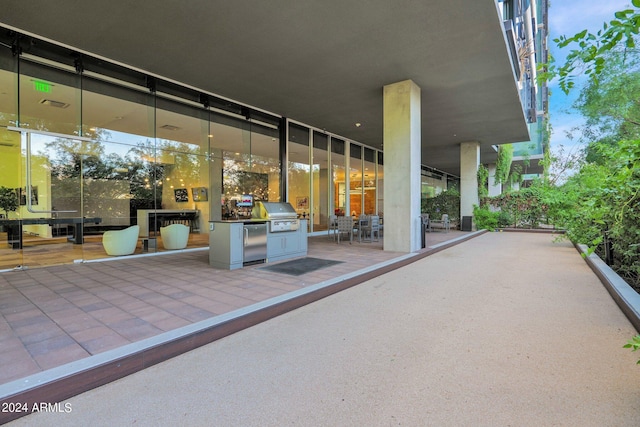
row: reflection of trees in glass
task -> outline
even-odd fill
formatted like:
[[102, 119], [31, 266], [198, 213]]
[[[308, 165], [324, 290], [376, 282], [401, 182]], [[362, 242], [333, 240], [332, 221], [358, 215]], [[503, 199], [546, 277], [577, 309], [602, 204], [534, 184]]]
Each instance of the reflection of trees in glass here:
[[279, 161], [273, 159], [260, 156], [253, 156], [249, 154], [242, 154], [240, 160], [227, 158], [223, 159], [223, 193], [226, 201], [244, 194], [253, 194], [256, 200], [273, 200], [269, 193], [277, 194], [280, 189], [269, 189], [269, 175], [279, 176], [280, 172], [280, 166]]
[[[114, 152], [106, 153], [108, 132], [102, 131], [95, 140], [85, 141], [57, 138], [46, 144], [48, 152], [41, 152], [40, 156], [48, 156], [51, 165], [52, 187], [54, 183], [61, 188], [60, 194], [79, 194], [81, 176], [85, 186], [95, 180], [115, 180], [129, 182], [128, 193], [117, 192], [103, 198], [127, 198], [135, 200], [138, 206], [152, 207], [160, 205], [162, 188], [165, 177], [170, 173], [182, 179], [185, 185], [192, 186], [201, 184], [201, 172], [204, 168], [205, 157], [199, 154], [199, 147], [184, 143], [162, 140], [156, 147], [151, 139], [130, 148], [125, 156]], [[171, 158], [171, 164], [163, 164], [163, 158]]]
[[289, 180], [288, 184], [289, 188], [289, 194], [304, 196], [309, 196], [310, 168], [308, 164], [289, 162], [288, 171]]
[[226, 200], [230, 200], [244, 194], [252, 194], [256, 200], [269, 200], [268, 193], [268, 174], [245, 171], [240, 169], [240, 164], [231, 160], [224, 160], [225, 168], [223, 174], [224, 196]]
[[204, 175], [207, 171], [206, 157], [200, 153], [200, 147], [196, 145], [166, 140], [161, 140], [158, 144], [157, 155], [156, 160], [158, 164], [163, 165], [164, 171], [164, 179], [171, 178], [171, 182], [164, 182], [164, 185], [170, 184], [178, 187], [191, 188], [200, 186], [206, 182]]

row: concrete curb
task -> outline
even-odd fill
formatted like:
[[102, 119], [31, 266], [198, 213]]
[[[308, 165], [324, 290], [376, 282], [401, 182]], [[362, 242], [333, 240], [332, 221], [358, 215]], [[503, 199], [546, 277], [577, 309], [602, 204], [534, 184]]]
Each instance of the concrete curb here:
[[603, 261], [594, 253], [589, 255], [587, 245], [576, 244], [575, 247], [583, 256], [587, 263], [603, 284], [622, 311], [633, 325], [637, 331], [640, 331], [640, 295], [618, 275]]

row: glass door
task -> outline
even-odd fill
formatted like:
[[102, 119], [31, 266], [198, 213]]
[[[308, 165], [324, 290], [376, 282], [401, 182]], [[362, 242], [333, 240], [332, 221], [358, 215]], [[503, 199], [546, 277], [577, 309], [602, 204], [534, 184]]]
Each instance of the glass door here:
[[21, 260], [20, 265], [24, 267], [76, 262], [85, 259], [83, 252], [84, 228], [89, 220], [99, 223], [99, 218], [84, 218], [82, 206], [83, 160], [92, 143], [88, 139], [50, 133], [11, 128], [20, 132], [23, 157], [23, 164], [20, 182], [20, 187], [16, 188], [17, 207], [14, 219], [7, 233], [8, 244]]

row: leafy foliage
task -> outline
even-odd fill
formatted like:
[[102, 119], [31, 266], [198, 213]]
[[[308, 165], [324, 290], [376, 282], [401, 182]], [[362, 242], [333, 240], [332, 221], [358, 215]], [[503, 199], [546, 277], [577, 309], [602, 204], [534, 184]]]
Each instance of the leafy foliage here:
[[[569, 163], [577, 172], [558, 187], [547, 186], [548, 210], [547, 215], [557, 225], [565, 228], [571, 241], [587, 244], [601, 256], [604, 251], [603, 243], [605, 236], [613, 242], [613, 269], [638, 290], [640, 285], [640, 58], [636, 43], [640, 30], [640, 0], [632, 0], [633, 7], [615, 13], [614, 19], [604, 25], [600, 31], [592, 33], [585, 30], [571, 37], [561, 37], [555, 40], [560, 48], [572, 48], [564, 65], [557, 67], [552, 60], [543, 73], [542, 78], [558, 77], [561, 88], [566, 93], [574, 87], [574, 80], [579, 74], [591, 77], [574, 105], [588, 121], [580, 130], [586, 146], [581, 158], [577, 157]], [[545, 159], [549, 165], [556, 160], [550, 157]]]
[[427, 198], [422, 200], [421, 213], [428, 213], [431, 219], [440, 218], [444, 214], [448, 214], [451, 221], [456, 221], [459, 219], [460, 209], [460, 194], [457, 190], [452, 189], [444, 191], [432, 198]]
[[[558, 223], [565, 225], [569, 237], [575, 242], [590, 243], [590, 251], [602, 251], [602, 243], [605, 237], [613, 242], [613, 269], [640, 292], [640, 78], [635, 37], [640, 33], [640, 0], [632, 0], [633, 9], [626, 9], [615, 13], [615, 19], [606, 24], [595, 35], [585, 30], [569, 38], [563, 36], [555, 40], [559, 47], [578, 46], [570, 52], [564, 65], [556, 67], [552, 60], [540, 73], [542, 80], [558, 77], [561, 89], [567, 94], [575, 85], [574, 79], [578, 73], [590, 76], [589, 82], [575, 105], [587, 119], [587, 125], [583, 132], [583, 138], [590, 139], [586, 152], [585, 161], [578, 174], [572, 176], [560, 190], [564, 196], [565, 210], [557, 216]], [[640, 346], [640, 336], [636, 335], [624, 347], [636, 351]]]
[[562, 36], [553, 40], [561, 48], [575, 46], [569, 53], [564, 64], [558, 67], [554, 64], [553, 60], [541, 74], [541, 78], [548, 79], [558, 76], [561, 89], [567, 94], [575, 85], [575, 76], [580, 75], [585, 75], [596, 81], [605, 68], [606, 58], [609, 53], [615, 50], [622, 52], [636, 48], [635, 36], [639, 35], [640, 23], [640, 0], [631, 0], [634, 9], [626, 9], [615, 13], [615, 19], [603, 24], [602, 28], [594, 34], [584, 30], [571, 37]]
[[522, 228], [537, 228], [541, 222], [547, 222], [549, 206], [546, 194], [544, 193], [542, 184], [539, 183], [530, 187], [527, 187], [515, 192], [509, 192], [493, 197], [484, 199], [483, 204], [500, 210], [502, 213], [500, 227], [510, 226]]
[[488, 196], [488, 182], [489, 172], [487, 167], [481, 164], [480, 164], [478, 168], [477, 176], [478, 182], [478, 195], [481, 200], [484, 197]]
[[512, 144], [503, 144], [498, 147], [498, 151], [496, 163], [495, 182], [498, 183], [506, 183], [508, 179], [511, 168], [512, 159], [513, 159], [514, 148]]
[[603, 143], [593, 145], [593, 149], [598, 151], [601, 160], [597, 163], [587, 163], [581, 168], [579, 173], [571, 177], [561, 190], [565, 198], [567, 212], [557, 218], [558, 224], [566, 228], [568, 237], [573, 241], [588, 244], [591, 251], [595, 251], [601, 255], [604, 251], [603, 242], [605, 234], [613, 241], [614, 254], [612, 267], [633, 286], [640, 290], [640, 140], [621, 141], [613, 146]]
[[495, 211], [491, 211], [487, 206], [482, 207], [474, 206], [474, 221], [478, 230], [484, 229], [492, 231], [498, 227], [498, 220], [499, 212]]
[[5, 212], [5, 214], [8, 218], [8, 213], [14, 211], [18, 210], [18, 198], [16, 193], [14, 189], [9, 188], [2, 186], [0, 188], [0, 209]]
[[[637, 351], [640, 347], [640, 335], [635, 335], [632, 339], [628, 341], [629, 342], [622, 347], [625, 348], [629, 348], [633, 349], [630, 351]], [[640, 364], [640, 360], [638, 360], [636, 364]]]

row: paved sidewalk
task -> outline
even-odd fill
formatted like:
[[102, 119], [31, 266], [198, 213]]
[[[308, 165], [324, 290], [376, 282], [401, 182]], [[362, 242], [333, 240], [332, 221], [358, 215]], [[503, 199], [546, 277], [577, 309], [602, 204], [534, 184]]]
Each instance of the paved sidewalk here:
[[70, 413], [38, 413], [17, 420], [11, 425], [48, 426], [174, 425], [231, 426], [390, 426], [640, 426], [640, 367], [636, 366], [637, 355], [621, 347], [636, 332], [576, 250], [567, 243], [554, 243], [551, 235], [520, 233], [487, 233], [364, 283], [64, 402]]

